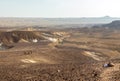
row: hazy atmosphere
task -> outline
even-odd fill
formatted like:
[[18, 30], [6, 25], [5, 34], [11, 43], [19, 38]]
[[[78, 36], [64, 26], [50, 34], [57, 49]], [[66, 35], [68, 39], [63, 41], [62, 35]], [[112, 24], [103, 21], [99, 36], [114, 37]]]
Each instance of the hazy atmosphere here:
[[120, 0], [0, 0], [0, 81], [120, 81], [120, 9], [119, 11], [120, 5]]
[[112, 17], [119, 17], [120, 15], [120, 11], [117, 9], [120, 8], [120, 4], [119, 6], [120, 0], [0, 0], [0, 6], [1, 4], [0, 11], [0, 17], [99, 17], [103, 16], [108, 15]]

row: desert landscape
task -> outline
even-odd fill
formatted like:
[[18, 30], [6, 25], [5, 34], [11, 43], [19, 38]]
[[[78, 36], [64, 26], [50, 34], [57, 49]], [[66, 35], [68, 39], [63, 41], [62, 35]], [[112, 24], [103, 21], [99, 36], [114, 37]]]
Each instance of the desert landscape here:
[[120, 9], [119, 11], [120, 5], [120, 0], [0, 0], [0, 81], [120, 81]]
[[[0, 81], [119, 81], [120, 79], [120, 30], [119, 26], [120, 21], [115, 21], [110, 23], [102, 25], [97, 25], [90, 27], [82, 27], [84, 28], [76, 27], [71, 28], [67, 27], [60, 28], [38, 27], [24, 27], [20, 29], [20, 27], [14, 27], [8, 27], [10, 28], [5, 27], [1, 27], [0, 32]], [[107, 63], [110, 62], [114, 63], [114, 67], [103, 67], [105, 63]]]

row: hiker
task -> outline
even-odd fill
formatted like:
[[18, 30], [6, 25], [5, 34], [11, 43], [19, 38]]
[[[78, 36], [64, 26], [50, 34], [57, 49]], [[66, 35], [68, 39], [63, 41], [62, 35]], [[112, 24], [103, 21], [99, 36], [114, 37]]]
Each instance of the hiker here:
[[105, 67], [113, 67], [115, 65], [113, 63], [109, 62], [110, 63], [106, 63], [102, 66]]

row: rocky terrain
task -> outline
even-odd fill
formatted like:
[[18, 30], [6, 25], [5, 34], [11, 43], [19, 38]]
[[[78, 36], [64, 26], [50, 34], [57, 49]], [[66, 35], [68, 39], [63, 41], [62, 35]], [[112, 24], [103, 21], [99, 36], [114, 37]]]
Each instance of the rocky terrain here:
[[[116, 29], [117, 30], [102, 28], [74, 28], [54, 29], [36, 30], [22, 30], [6, 31], [2, 28], [0, 32], [0, 81], [119, 81], [120, 77], [119, 78], [120, 72], [120, 30]], [[114, 63], [114, 67], [103, 67], [104, 64], [109, 62], [110, 61]]]

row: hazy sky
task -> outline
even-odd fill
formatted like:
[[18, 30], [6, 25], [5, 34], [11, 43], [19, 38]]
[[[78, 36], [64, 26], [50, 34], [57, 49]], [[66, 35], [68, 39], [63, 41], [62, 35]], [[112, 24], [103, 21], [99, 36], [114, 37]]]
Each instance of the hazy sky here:
[[120, 0], [0, 0], [0, 17], [98, 17], [108, 15], [114, 17], [120, 17]]

